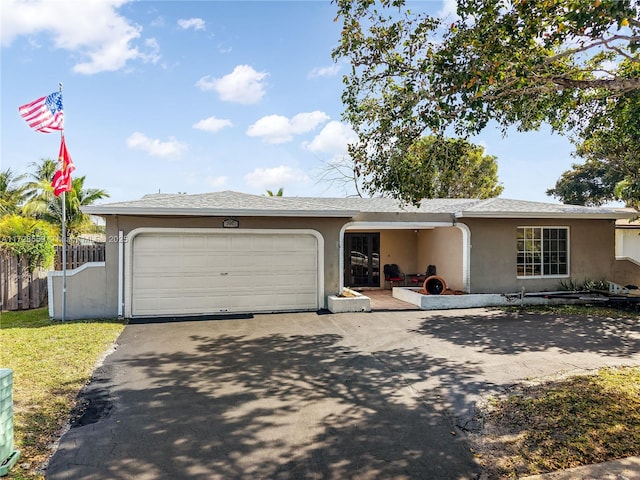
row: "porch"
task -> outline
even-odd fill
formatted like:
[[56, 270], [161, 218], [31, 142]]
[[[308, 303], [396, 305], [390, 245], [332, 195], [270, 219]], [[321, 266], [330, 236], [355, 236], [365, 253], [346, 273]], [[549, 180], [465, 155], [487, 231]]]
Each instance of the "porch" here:
[[366, 290], [359, 293], [361, 293], [370, 299], [371, 311], [392, 311], [415, 310], [421, 310], [417, 305], [400, 300], [394, 297], [391, 289], [373, 289], [371, 290]]
[[[369, 292], [379, 288], [390, 290], [394, 287], [420, 287], [428, 276], [436, 275], [444, 279], [448, 288], [469, 293], [470, 287], [470, 231], [462, 224], [414, 223], [377, 223], [355, 222], [344, 227], [341, 242], [341, 273], [340, 286]], [[392, 279], [385, 276], [386, 266], [397, 266], [401, 275]]]

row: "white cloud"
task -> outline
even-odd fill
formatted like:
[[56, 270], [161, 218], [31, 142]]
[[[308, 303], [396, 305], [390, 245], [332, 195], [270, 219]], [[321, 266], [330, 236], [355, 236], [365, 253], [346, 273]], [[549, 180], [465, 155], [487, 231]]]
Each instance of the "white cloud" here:
[[158, 43], [155, 38], [149, 38], [144, 41], [144, 44], [147, 48], [149, 52], [140, 54], [140, 58], [142, 58], [145, 62], [152, 63], [157, 63], [160, 59], [160, 48]]
[[207, 186], [217, 188], [215, 187], [220, 187], [226, 184], [228, 180], [228, 176], [209, 176], [205, 177], [205, 182]]
[[309, 78], [324, 77], [333, 76], [337, 75], [340, 70], [340, 66], [337, 64], [326, 67], [316, 67], [311, 70], [308, 75]]
[[205, 30], [205, 21], [200, 18], [191, 18], [189, 19], [179, 19], [177, 22], [180, 28], [185, 29], [193, 28], [195, 30]]
[[299, 134], [308, 132], [314, 130], [317, 126], [331, 118], [326, 113], [319, 111], [314, 111], [312, 112], [305, 112], [295, 115], [290, 122], [293, 133]]
[[223, 54], [227, 54], [232, 52], [232, 46], [229, 44], [225, 42], [221, 42], [217, 44], [217, 49], [219, 53]]
[[325, 112], [318, 111], [300, 113], [290, 119], [284, 116], [278, 115], [269, 115], [261, 118], [249, 127], [246, 134], [253, 137], [261, 137], [266, 143], [275, 144], [283, 143], [291, 141], [294, 135], [302, 134], [312, 131], [319, 125], [330, 118]]
[[16, 37], [45, 33], [50, 35], [53, 48], [66, 50], [83, 59], [72, 68], [74, 72], [84, 74], [94, 74], [105, 71], [114, 71], [124, 68], [128, 61], [139, 60], [146, 62], [157, 62], [157, 42], [150, 52], [142, 51], [133, 43], [141, 37], [142, 28], [118, 13], [117, 9], [129, 0], [113, 0], [87, 1], [71, 0], [63, 2], [54, 2], [47, 0], [35, 0], [27, 2], [16, 0], [2, 0], [1, 31], [1, 42], [3, 46], [9, 46]]
[[163, 17], [162, 16], [158, 16], [150, 22], [149, 26], [156, 28], [160, 28], [164, 27], [165, 23], [165, 21]]
[[232, 127], [233, 125], [231, 121], [227, 119], [219, 119], [212, 115], [211, 117], [201, 120], [192, 126], [195, 129], [211, 132], [217, 132], [227, 127]]
[[278, 115], [270, 115], [261, 118], [256, 122], [250, 126], [246, 132], [247, 136], [258, 137], [262, 137], [265, 142], [275, 144], [291, 141], [293, 137], [290, 130], [289, 119], [286, 117]]
[[269, 74], [265, 72], [258, 72], [248, 65], [237, 65], [232, 72], [220, 78], [213, 78], [210, 76], [201, 77], [196, 84], [201, 90], [215, 90], [223, 101], [235, 102], [243, 104], [254, 104], [259, 102], [266, 93], [265, 80]]
[[169, 141], [163, 142], [157, 139], [150, 138], [139, 132], [135, 132], [126, 139], [127, 144], [130, 148], [143, 151], [153, 156], [164, 157], [179, 157], [183, 152], [187, 150], [187, 145], [180, 142], [171, 136]]
[[457, 14], [457, 0], [442, 0], [443, 4], [440, 10], [438, 11], [437, 16], [441, 18], [446, 18], [455, 20], [459, 18]]
[[314, 152], [321, 152], [336, 155], [345, 155], [347, 152], [347, 144], [356, 142], [358, 138], [357, 135], [349, 125], [336, 121], [332, 121], [327, 124], [313, 140], [306, 145], [307, 149]]
[[272, 168], [258, 168], [244, 176], [245, 181], [250, 187], [262, 189], [279, 188], [291, 183], [305, 183], [309, 181], [309, 177], [301, 170], [292, 168], [281, 164], [280, 166]]

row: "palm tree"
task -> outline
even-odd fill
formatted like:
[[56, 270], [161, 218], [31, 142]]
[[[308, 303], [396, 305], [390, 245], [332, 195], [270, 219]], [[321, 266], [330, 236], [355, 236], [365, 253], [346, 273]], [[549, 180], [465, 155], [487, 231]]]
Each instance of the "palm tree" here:
[[51, 182], [57, 167], [57, 161], [43, 157], [40, 162], [33, 162], [29, 165], [35, 170], [27, 175], [28, 181], [25, 187], [25, 192], [26, 200], [25, 207], [26, 213], [40, 219], [44, 211], [43, 206], [46, 205], [53, 196], [53, 192], [51, 186]]
[[[33, 181], [29, 183], [30, 197], [25, 205], [24, 211], [28, 214], [47, 221], [58, 226], [62, 224], [62, 196], [56, 197], [53, 193], [53, 189], [50, 182], [53, 175], [49, 176], [49, 160], [43, 160], [37, 167], [36, 173], [31, 175]], [[85, 188], [84, 184], [86, 177], [82, 176], [72, 179], [72, 190], [65, 193], [65, 212], [67, 236], [74, 238], [78, 236], [91, 226], [91, 217], [81, 211], [81, 207], [93, 204], [98, 200], [109, 197], [108, 193], [103, 189]]]
[[[65, 198], [67, 235], [75, 238], [92, 226], [91, 216], [82, 212], [80, 207], [91, 205], [101, 199], [110, 197], [106, 190], [93, 188], [84, 188], [85, 175], [72, 180], [72, 191], [66, 193]], [[55, 197], [55, 207], [51, 210], [56, 212], [56, 219], [60, 224], [62, 220], [62, 197]]]
[[274, 196], [282, 197], [283, 195], [284, 190], [282, 186], [275, 194], [271, 190], [267, 190], [267, 196], [273, 197]]
[[25, 199], [25, 186], [17, 184], [24, 179], [24, 175], [17, 176], [8, 168], [0, 173], [0, 215], [15, 214], [19, 212]]

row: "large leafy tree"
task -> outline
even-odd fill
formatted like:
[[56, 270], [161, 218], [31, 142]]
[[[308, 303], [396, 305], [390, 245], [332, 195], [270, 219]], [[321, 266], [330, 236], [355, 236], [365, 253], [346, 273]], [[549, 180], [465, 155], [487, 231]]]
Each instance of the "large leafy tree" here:
[[[630, 92], [620, 97], [602, 102], [598, 109], [598, 114], [591, 117], [590, 121], [580, 130], [576, 138], [576, 156], [583, 158], [585, 162], [572, 165], [572, 169], [564, 173], [553, 188], [546, 192], [568, 203], [590, 205], [600, 205], [608, 201], [622, 201], [628, 206], [640, 209], [640, 92]], [[640, 65], [628, 62], [622, 65], [622, 69], [630, 74], [640, 71]]]
[[355, 161], [384, 175], [389, 166], [408, 153], [417, 139], [425, 134], [452, 132], [465, 136], [479, 133], [492, 119], [504, 129], [514, 125], [520, 130], [537, 129], [544, 121], [560, 132], [568, 132], [589, 123], [603, 99], [615, 99], [640, 89], [640, 77], [621, 74], [619, 66], [622, 61], [639, 63], [640, 24], [636, 5], [630, 0], [458, 0], [457, 18], [447, 22], [427, 14], [415, 14], [406, 9], [404, 0], [336, 0], [343, 27], [340, 45], [333, 52], [334, 58], [347, 57], [353, 69], [344, 80], [344, 117], [357, 131], [361, 142], [349, 148]]
[[504, 188], [498, 182], [496, 157], [485, 154], [482, 146], [472, 144], [462, 139], [458, 139], [434, 136], [427, 136], [419, 139], [410, 147], [406, 155], [396, 157], [387, 165], [387, 169], [381, 172], [368, 166], [361, 172], [365, 177], [369, 175], [368, 185], [370, 189], [374, 188], [382, 192], [391, 192], [398, 198], [411, 200], [414, 204], [425, 198], [489, 198], [498, 196]]
[[556, 197], [565, 204], [599, 206], [607, 202], [616, 200], [615, 191], [617, 184], [623, 180], [623, 173], [610, 167], [609, 163], [599, 160], [587, 160], [586, 162], [573, 164], [572, 169], [564, 172], [556, 183], [554, 188], [547, 190], [547, 194]]

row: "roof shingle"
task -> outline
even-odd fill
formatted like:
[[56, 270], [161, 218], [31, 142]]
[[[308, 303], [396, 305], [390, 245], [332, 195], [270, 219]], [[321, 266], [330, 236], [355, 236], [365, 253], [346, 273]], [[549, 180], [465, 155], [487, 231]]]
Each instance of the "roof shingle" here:
[[87, 213], [98, 215], [123, 214], [132, 215], [198, 215], [279, 216], [354, 217], [360, 213], [405, 213], [428, 214], [450, 214], [459, 218], [470, 217], [500, 217], [504, 218], [539, 217], [629, 218], [635, 214], [627, 209], [589, 207], [497, 198], [487, 199], [424, 199], [419, 206], [404, 204], [394, 198], [364, 198], [354, 197], [340, 198], [318, 197], [285, 197], [253, 195], [232, 191], [217, 192], [190, 195], [180, 194], [155, 194], [147, 195], [138, 200], [89, 206], [82, 209]]

